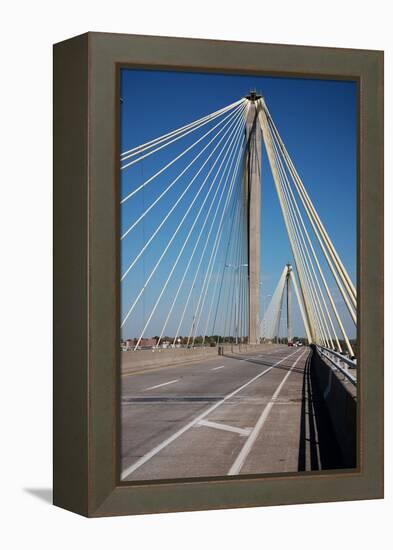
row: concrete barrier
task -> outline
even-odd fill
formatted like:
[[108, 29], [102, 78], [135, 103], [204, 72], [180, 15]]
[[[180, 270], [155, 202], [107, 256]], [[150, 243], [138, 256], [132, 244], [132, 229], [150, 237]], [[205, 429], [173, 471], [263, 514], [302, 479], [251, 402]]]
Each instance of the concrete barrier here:
[[318, 353], [314, 345], [312, 349], [311, 367], [327, 408], [331, 423], [342, 457], [343, 467], [348, 468], [355, 468], [357, 464], [357, 402], [356, 387], [343, 376], [339, 371], [332, 368], [328, 361], [323, 359]]
[[270, 350], [281, 347], [286, 349], [288, 345], [280, 344], [267, 343], [268, 344], [225, 344], [219, 347], [223, 348], [222, 349], [221, 353], [219, 352], [220, 355], [232, 355], [239, 354], [254, 353], [259, 351], [263, 351]]
[[167, 366], [185, 363], [190, 363], [202, 360], [207, 360], [215, 358], [219, 355], [226, 355], [243, 354], [258, 351], [262, 351], [268, 348], [272, 348], [278, 346], [275, 344], [258, 344], [254, 345], [240, 344], [226, 344], [214, 347], [169, 349], [130, 351], [121, 353], [121, 370], [123, 374], [149, 369], [161, 366]]
[[203, 359], [216, 358], [218, 353], [215, 347], [207, 347], [203, 348], [185, 349], [187, 348], [172, 349], [148, 350], [121, 352], [121, 361], [122, 373], [126, 373], [141, 369], [150, 368], [157, 366], [176, 365], [174, 364], [191, 362]]

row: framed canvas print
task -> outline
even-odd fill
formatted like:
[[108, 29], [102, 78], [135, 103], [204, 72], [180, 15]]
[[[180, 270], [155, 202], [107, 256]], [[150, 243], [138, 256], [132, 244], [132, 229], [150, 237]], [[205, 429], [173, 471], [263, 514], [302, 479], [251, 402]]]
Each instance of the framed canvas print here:
[[383, 497], [383, 56], [382, 52], [95, 33], [89, 33], [54, 45], [54, 504], [90, 517], [375, 498]]

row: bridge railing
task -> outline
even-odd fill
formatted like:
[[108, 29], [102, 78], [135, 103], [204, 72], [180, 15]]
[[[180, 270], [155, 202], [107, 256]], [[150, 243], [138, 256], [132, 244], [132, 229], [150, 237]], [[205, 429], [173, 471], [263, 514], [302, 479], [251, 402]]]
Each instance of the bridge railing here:
[[[357, 386], [357, 379], [348, 371], [348, 367], [353, 369], [357, 369], [357, 365], [356, 361], [352, 360], [347, 357], [342, 355], [338, 352], [318, 345], [317, 349], [320, 354], [321, 355], [329, 360], [344, 376], [347, 379], [354, 385]], [[344, 365], [343, 367], [342, 362]]]

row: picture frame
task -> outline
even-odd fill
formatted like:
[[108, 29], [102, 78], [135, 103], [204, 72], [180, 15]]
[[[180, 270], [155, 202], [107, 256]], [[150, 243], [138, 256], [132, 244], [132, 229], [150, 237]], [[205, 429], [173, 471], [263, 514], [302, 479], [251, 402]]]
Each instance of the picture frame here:
[[[92, 32], [54, 45], [54, 346], [53, 471], [54, 505], [91, 517], [367, 499], [383, 498], [383, 52], [375, 51], [99, 33]], [[358, 271], [359, 317], [358, 450], [359, 464], [356, 470], [255, 476], [242, 476], [225, 479], [136, 482], [130, 486], [120, 483], [119, 460], [119, 338], [119, 186], [119, 69], [131, 67], [344, 80], [355, 80], [358, 84]]]

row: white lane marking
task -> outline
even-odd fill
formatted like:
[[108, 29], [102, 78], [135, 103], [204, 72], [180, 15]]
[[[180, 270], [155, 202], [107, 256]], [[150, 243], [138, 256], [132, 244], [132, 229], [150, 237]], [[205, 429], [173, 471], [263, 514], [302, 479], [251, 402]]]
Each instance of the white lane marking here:
[[[254, 355], [244, 356], [243, 354], [244, 359], [241, 359], [241, 361], [248, 361], [253, 359], [264, 358], [268, 357], [273, 356], [279, 355], [277, 351], [274, 352], [266, 353], [259, 355]], [[232, 357], [228, 357], [229, 359]], [[281, 352], [283, 351], [281, 350], [280, 350]], [[297, 349], [296, 351], [298, 351]]]
[[175, 383], [179, 381], [179, 379], [175, 379], [177, 380], [174, 380], [164, 383], [149, 387], [144, 389], [143, 391], [147, 391], [162, 387], [167, 385]]
[[226, 367], [225, 366], [225, 365], [221, 366], [218, 366], [211, 369], [212, 370], [218, 370]]
[[[245, 358], [240, 360], [240, 361], [247, 362], [252, 362], [252, 360], [256, 360], [259, 359], [259, 356], [249, 356]], [[268, 357], [268, 354], [266, 354], [260, 357], [263, 359], [267, 359], [267, 357], [270, 361], [270, 357]], [[271, 354], [269, 355], [273, 355], [275, 354]]]
[[283, 362], [283, 361], [297, 352], [295, 351], [290, 354], [266, 369], [232, 392], [228, 394], [222, 399], [210, 407], [191, 421], [143, 456], [130, 466], [124, 470], [121, 475], [121, 479], [123, 480], [152, 458], [171, 443], [211, 413], [211, 412], [255, 381], [272, 370], [276, 366]]
[[246, 436], [250, 434], [252, 430], [252, 428], [241, 428], [221, 423], [212, 422], [207, 420], [200, 420], [197, 424], [196, 426], [203, 426], [221, 430], [230, 432], [237, 433], [243, 436]]
[[257, 422], [232, 466], [227, 475], [238, 475], [246, 460], [271, 410], [281, 391], [281, 390], [292, 371], [304, 354], [304, 351], [296, 360], [277, 388], [268, 404], [267, 404]]
[[276, 355], [283, 352], [285, 350], [279, 349], [281, 350], [277, 350], [266, 352], [257, 356], [258, 357], [263, 357], [272, 355]]

